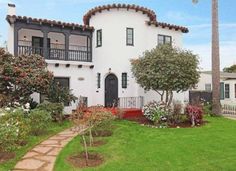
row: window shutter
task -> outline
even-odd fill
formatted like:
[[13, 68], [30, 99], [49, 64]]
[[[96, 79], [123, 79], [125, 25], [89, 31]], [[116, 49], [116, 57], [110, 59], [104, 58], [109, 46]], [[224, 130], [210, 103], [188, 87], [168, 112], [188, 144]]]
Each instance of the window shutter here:
[[224, 83], [222, 81], [220, 84], [220, 99], [223, 100], [225, 95], [223, 94], [225, 94], [224, 91]]

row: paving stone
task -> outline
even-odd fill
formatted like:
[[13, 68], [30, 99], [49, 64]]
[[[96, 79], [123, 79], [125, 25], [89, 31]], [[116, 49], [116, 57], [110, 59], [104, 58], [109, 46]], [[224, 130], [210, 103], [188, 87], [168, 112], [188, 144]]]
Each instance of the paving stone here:
[[67, 135], [66, 137], [64, 136], [54, 136], [48, 139], [51, 140], [63, 140], [67, 138]]
[[30, 151], [22, 158], [24, 159], [25, 158], [29, 158], [35, 156], [40, 154], [32, 151]]
[[33, 159], [25, 159], [17, 163], [18, 164], [14, 167], [17, 169], [28, 170], [32, 169], [31, 170], [35, 169], [39, 169], [41, 167], [46, 163], [44, 162], [39, 160]]
[[46, 154], [48, 151], [52, 150], [53, 147], [46, 147], [42, 146], [38, 146], [33, 149], [33, 150], [42, 154]]
[[56, 158], [55, 156], [36, 156], [35, 158], [40, 160], [41, 161], [46, 161], [48, 163], [55, 163], [53, 162], [57, 159]]
[[47, 155], [51, 155], [55, 156], [59, 154], [59, 153], [62, 148], [54, 148], [53, 150], [48, 153], [47, 154]]
[[45, 141], [40, 144], [46, 145], [50, 145], [59, 144], [59, 141], [55, 140], [47, 140]]

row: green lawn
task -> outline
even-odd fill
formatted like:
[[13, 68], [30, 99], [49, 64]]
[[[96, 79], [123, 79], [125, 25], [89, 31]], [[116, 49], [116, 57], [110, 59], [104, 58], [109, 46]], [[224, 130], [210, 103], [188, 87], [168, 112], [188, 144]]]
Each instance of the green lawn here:
[[[105, 163], [97, 168], [82, 169], [85, 170], [118, 171], [152, 171], [161, 170], [165, 171], [169, 170], [192, 171], [197, 171], [201, 170], [214, 171], [220, 170], [235, 171], [236, 169], [236, 121], [230, 120], [223, 118], [207, 118], [209, 123], [203, 127], [199, 128], [171, 129], [158, 129], [143, 127], [135, 123], [127, 121], [115, 121], [116, 128], [112, 137], [106, 138], [108, 142], [107, 144], [99, 147], [93, 147], [89, 150], [101, 153], [105, 158]], [[75, 154], [79, 151], [83, 150], [80, 144], [80, 137], [76, 137], [63, 149], [57, 159], [55, 167], [55, 171], [66, 171], [83, 170], [74, 168], [65, 159], [71, 154]]]
[[0, 171], [7, 171], [13, 168], [19, 159], [24, 156], [24, 154], [32, 148], [37, 144], [41, 142], [51, 136], [63, 130], [72, 126], [72, 123], [68, 121], [66, 121], [62, 124], [60, 125], [56, 123], [51, 123], [47, 130], [47, 131], [44, 135], [40, 136], [29, 136], [27, 141], [28, 141], [27, 145], [24, 146], [15, 151], [16, 155], [16, 157], [15, 158], [4, 163], [0, 164]]

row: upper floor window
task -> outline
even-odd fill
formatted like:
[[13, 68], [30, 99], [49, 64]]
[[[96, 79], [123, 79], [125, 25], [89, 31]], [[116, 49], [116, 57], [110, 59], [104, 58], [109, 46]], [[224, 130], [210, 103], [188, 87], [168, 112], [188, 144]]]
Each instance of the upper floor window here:
[[133, 46], [134, 44], [134, 29], [132, 28], [127, 28], [126, 31], [126, 44], [129, 46]]
[[172, 44], [172, 37], [170, 36], [164, 35], [160, 35], [159, 33], [158, 38], [158, 45], [167, 44], [173, 45]]
[[101, 30], [97, 30], [97, 37], [96, 35], [97, 39], [97, 47], [101, 47], [102, 45], [102, 30], [100, 29]]
[[127, 73], [122, 73], [122, 88], [127, 88]]
[[211, 84], [205, 84], [205, 90], [207, 91], [211, 91]]
[[225, 84], [225, 98], [230, 98], [230, 85], [229, 84]]

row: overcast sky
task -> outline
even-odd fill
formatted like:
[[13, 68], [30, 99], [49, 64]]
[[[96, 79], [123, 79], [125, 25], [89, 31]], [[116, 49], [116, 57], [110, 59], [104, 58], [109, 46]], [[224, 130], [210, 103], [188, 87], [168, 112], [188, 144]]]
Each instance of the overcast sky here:
[[[39, 18], [53, 19], [68, 22], [82, 23], [83, 15], [90, 9], [98, 5], [101, 5], [115, 3], [123, 3], [141, 5], [150, 8], [156, 12], [158, 21], [166, 22], [179, 25], [187, 26], [190, 30], [189, 34], [184, 34], [184, 48], [192, 50], [192, 51], [200, 56], [200, 67], [204, 70], [211, 70], [211, 0], [200, 0], [197, 5], [192, 4], [192, 0], [118, 0], [114, 1], [110, 0], [0, 0], [0, 45], [2, 46], [7, 39], [7, 27], [8, 25], [5, 19], [7, 12], [7, 3], [12, 3], [16, 4], [17, 15], [28, 16]], [[236, 9], [235, 11], [236, 4], [236, 0], [219, 0], [220, 26], [221, 69], [236, 63]]]

